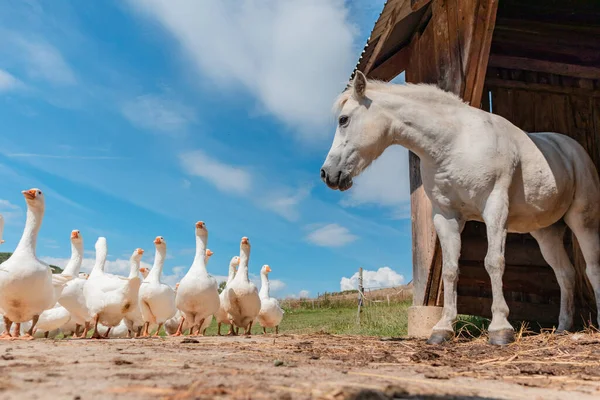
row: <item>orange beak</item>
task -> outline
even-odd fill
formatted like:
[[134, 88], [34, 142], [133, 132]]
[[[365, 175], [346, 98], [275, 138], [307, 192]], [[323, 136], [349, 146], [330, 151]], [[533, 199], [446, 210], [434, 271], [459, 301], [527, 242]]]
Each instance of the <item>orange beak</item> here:
[[75, 239], [79, 238], [79, 232], [77, 231], [72, 231], [71, 235], [71, 239]]
[[270, 274], [271, 270], [270, 266], [267, 265], [265, 269], [268, 274], [269, 272]]
[[241, 243], [244, 244], [248, 244], [248, 239], [247, 237], [243, 237], [241, 240]]
[[143, 255], [144, 251], [143, 249], [139, 248], [136, 249], [136, 250], [139, 255]]
[[36, 198], [36, 190], [32, 189], [28, 190], [26, 190], [22, 191], [22, 193], [27, 199], [32, 200]]
[[177, 283], [175, 286], [177, 290], [179, 286], [181, 284]]
[[161, 244], [162, 242], [163, 241], [159, 238], [161, 237], [157, 237], [154, 241], [155, 244]]
[[142, 267], [138, 270], [142, 273], [146, 273], [148, 271], [147, 268], [143, 267]]
[[205, 225], [206, 224], [202, 221], [198, 221], [196, 224], [196, 228], [201, 229], [203, 229]]
[[210, 257], [211, 256], [215, 253], [213, 252], [209, 249], [206, 250], [206, 255]]

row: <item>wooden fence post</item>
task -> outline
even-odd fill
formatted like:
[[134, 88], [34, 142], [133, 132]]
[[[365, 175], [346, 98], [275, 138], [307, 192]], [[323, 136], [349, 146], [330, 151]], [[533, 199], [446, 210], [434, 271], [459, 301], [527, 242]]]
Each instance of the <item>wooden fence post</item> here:
[[363, 268], [361, 267], [359, 268], [358, 285], [358, 303], [357, 320], [357, 324], [360, 324], [360, 320], [361, 308], [363, 304], [364, 293], [363, 280]]

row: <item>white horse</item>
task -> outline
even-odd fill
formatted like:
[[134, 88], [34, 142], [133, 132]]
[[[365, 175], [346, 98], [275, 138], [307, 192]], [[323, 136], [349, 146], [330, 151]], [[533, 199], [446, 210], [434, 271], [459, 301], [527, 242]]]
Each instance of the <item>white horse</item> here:
[[484, 221], [487, 230], [488, 248], [484, 263], [491, 280], [493, 298], [489, 340], [493, 344], [505, 344], [514, 340], [514, 331], [507, 319], [509, 311], [502, 290], [502, 279], [505, 267], [504, 251], [507, 232], [531, 233], [538, 243], [545, 259], [555, 272], [561, 291], [559, 331], [569, 330], [573, 324], [575, 272], [563, 245], [564, 223], [569, 226], [577, 238], [586, 262], [586, 272], [594, 290], [597, 304], [600, 308], [600, 183], [597, 170], [586, 151], [573, 139], [557, 133], [526, 133], [504, 118], [467, 105], [458, 97], [431, 85], [396, 85], [368, 80], [358, 71], [351, 85], [338, 99], [336, 105], [339, 112], [338, 125], [332, 145], [321, 171], [321, 177], [330, 188], [343, 191], [352, 187], [352, 178], [358, 175], [390, 145], [399, 144], [414, 152], [421, 160], [420, 168], [424, 189], [432, 204], [434, 225], [442, 247], [443, 261], [444, 306], [442, 318], [435, 326], [428, 343], [440, 343], [451, 338], [457, 313], [456, 302], [461, 232], [467, 220]]

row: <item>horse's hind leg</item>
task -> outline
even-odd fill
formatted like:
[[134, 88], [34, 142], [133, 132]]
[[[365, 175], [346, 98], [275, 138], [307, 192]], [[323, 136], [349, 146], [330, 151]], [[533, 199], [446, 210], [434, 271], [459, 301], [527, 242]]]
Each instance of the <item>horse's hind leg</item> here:
[[457, 315], [457, 298], [458, 262], [460, 254], [461, 244], [461, 239], [460, 235], [464, 226], [464, 221], [460, 219], [436, 213], [433, 218], [434, 225], [439, 238], [442, 251], [443, 262], [442, 267], [442, 275], [444, 291], [444, 304], [442, 316], [439, 322], [434, 326], [433, 331], [427, 343], [432, 344], [439, 344], [452, 338], [454, 334], [453, 325]]
[[562, 221], [549, 227], [530, 233], [537, 241], [540, 247], [541, 252], [544, 258], [554, 271], [561, 291], [559, 322], [557, 333], [567, 331], [572, 327], [574, 312], [574, 297], [575, 271], [565, 249], [563, 239], [565, 230], [565, 226]]
[[491, 192], [487, 199], [485, 208], [482, 215], [485, 223], [488, 239], [488, 250], [484, 262], [486, 270], [490, 278], [492, 289], [492, 320], [489, 327], [489, 343], [496, 345], [504, 345], [514, 341], [514, 330], [507, 318], [509, 313], [509, 309], [504, 297], [503, 290], [503, 276], [505, 268], [505, 246], [507, 231], [507, 224], [509, 200], [505, 187], [500, 185]]
[[[578, 212], [574, 210], [569, 210], [565, 216], [565, 221], [575, 235], [577, 239], [586, 263], [586, 274], [591, 284], [594, 291], [596, 301], [597, 309], [600, 310], [600, 215], [600, 211], [595, 207], [584, 208], [585, 212]], [[598, 325], [600, 328], [600, 312], [598, 312]]]

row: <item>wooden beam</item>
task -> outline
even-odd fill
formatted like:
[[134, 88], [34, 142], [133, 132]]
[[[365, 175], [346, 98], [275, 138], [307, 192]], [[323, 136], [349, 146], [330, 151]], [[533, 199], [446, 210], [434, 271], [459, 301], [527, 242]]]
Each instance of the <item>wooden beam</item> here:
[[423, 7], [431, 2], [431, 0], [411, 0], [411, 8], [413, 12], [417, 11]]
[[466, 81], [463, 96], [461, 96], [473, 106], [479, 108], [481, 103], [481, 98], [488, 65], [488, 61], [498, 6], [498, 0], [480, 0], [478, 6], [474, 9], [475, 15], [474, 25], [470, 42], [469, 56], [467, 60], [465, 76]]
[[495, 87], [500, 88], [528, 90], [539, 92], [545, 92], [569, 95], [575, 95], [596, 97], [596, 98], [600, 97], [600, 90], [596, 89], [575, 87], [559, 86], [548, 84], [523, 82], [519, 81], [507, 80], [496, 78], [486, 78], [485, 85], [491, 88]]
[[411, 53], [410, 46], [407, 45], [372, 69], [368, 76], [370, 78], [386, 81], [390, 81], [406, 69], [408, 65]]
[[532, 71], [549, 73], [587, 79], [600, 79], [600, 67], [585, 66], [572, 64], [549, 61], [533, 59], [522, 57], [505, 56], [493, 54], [489, 58], [489, 66], [492, 67]]
[[388, 38], [396, 24], [396, 20], [398, 13], [398, 9], [394, 8], [391, 12], [391, 14], [387, 21], [386, 26], [384, 30], [380, 36], [375, 47], [368, 60], [363, 71], [362, 71], [365, 75], [369, 74], [375, 63]]

